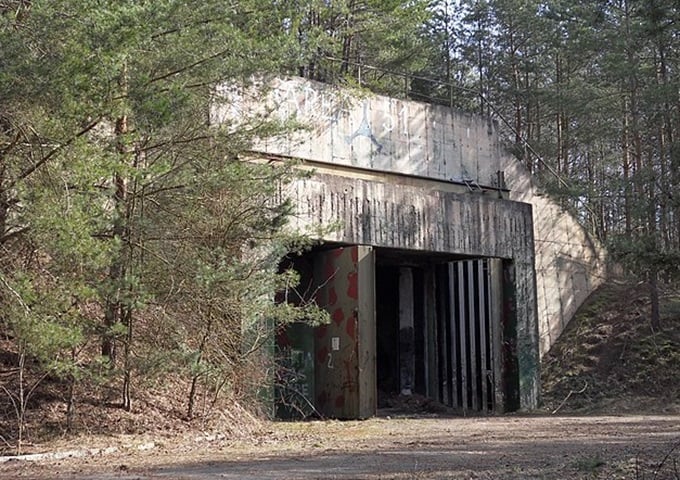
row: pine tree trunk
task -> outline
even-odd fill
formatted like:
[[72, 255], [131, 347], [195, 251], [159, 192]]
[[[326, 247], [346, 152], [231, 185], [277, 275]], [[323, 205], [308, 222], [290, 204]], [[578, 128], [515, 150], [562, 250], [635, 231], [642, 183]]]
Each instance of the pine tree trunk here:
[[[121, 322], [122, 312], [122, 304], [120, 300], [121, 283], [125, 275], [125, 263], [123, 251], [121, 250], [109, 267], [108, 279], [113, 291], [108, 293], [104, 308], [104, 324], [105, 330], [102, 346], [102, 355], [108, 358], [111, 366], [115, 365], [116, 356], [115, 341], [110, 331], [113, 326]], [[120, 174], [116, 173], [114, 179], [115, 190], [114, 199], [114, 208], [116, 212], [112, 233], [113, 238], [123, 239], [126, 231], [125, 220], [125, 203], [127, 199], [127, 188], [126, 181]], [[123, 116], [117, 120], [115, 134], [119, 139], [128, 132], [127, 117]], [[119, 140], [119, 153], [124, 156], [125, 148], [122, 140]]]
[[200, 368], [200, 364], [202, 360], [207, 343], [212, 332], [212, 317], [209, 310], [206, 314], [207, 321], [205, 330], [198, 348], [198, 353], [196, 362], [197, 368], [197, 373], [193, 376], [188, 399], [187, 414], [188, 420], [192, 420], [194, 414], [195, 398], [197, 391], [197, 385], [201, 375]]
[[25, 370], [25, 359], [26, 361], [25, 347], [21, 346], [19, 354], [18, 371], [19, 376], [18, 383], [19, 392], [18, 393], [18, 406], [14, 406], [17, 410], [16, 413], [18, 422], [17, 445], [16, 451], [18, 456], [22, 454], [24, 435], [26, 425], [25, 422], [27, 402], [24, 382]]
[[348, 6], [348, 13], [345, 18], [345, 32], [343, 33], [342, 44], [342, 54], [341, 75], [347, 74], [350, 70], [350, 63], [352, 56], [353, 43], [354, 37], [353, 33], [350, 32], [353, 26], [353, 18], [355, 7], [355, 0], [351, 0]]
[[[484, 27], [480, 18], [477, 23], [477, 66], [479, 77], [479, 91], [480, 111], [480, 115], [485, 116], [485, 84], [483, 70], [484, 72], [483, 39], [482, 31]], [[487, 105], [487, 116], [491, 113], [490, 107]]]
[[625, 230], [626, 234], [630, 236], [632, 233], [632, 225], [633, 221], [632, 217], [631, 196], [631, 160], [629, 134], [629, 114], [627, 101], [624, 101], [623, 121], [624, 121], [622, 140], [622, 149], [623, 151], [622, 166], [624, 186], [624, 204]]
[[[116, 362], [116, 340], [112, 334], [111, 329], [118, 324], [124, 324], [126, 313], [122, 298], [123, 283], [127, 273], [128, 259], [126, 252], [128, 246], [129, 196], [127, 179], [119, 172], [115, 172], [113, 181], [115, 188], [113, 200], [115, 213], [112, 230], [112, 237], [121, 242], [119, 250], [109, 265], [108, 280], [110, 290], [107, 294], [104, 306], [104, 325], [106, 329], [102, 345], [102, 355], [109, 357], [109, 364], [112, 369]], [[129, 131], [128, 116], [123, 113], [116, 121], [114, 132], [117, 144], [117, 150], [121, 164], [126, 165], [129, 149], [126, 137]], [[119, 80], [121, 95], [126, 95], [128, 90], [127, 67], [123, 66]], [[122, 404], [125, 408], [125, 400]], [[127, 354], [125, 360], [127, 364]]]
[[126, 305], [125, 310], [125, 314], [123, 319], [124, 323], [127, 327], [127, 332], [124, 347], [124, 368], [123, 377], [122, 400], [123, 408], [127, 411], [131, 411], [132, 407], [131, 396], [131, 350], [133, 335], [133, 327], [132, 323], [133, 319], [132, 311], [132, 307]]
[[193, 420], [194, 413], [195, 399], [196, 394], [197, 390], [197, 385], [200, 375], [199, 374], [193, 376], [192, 380], [189, 394], [188, 399], [187, 414], [187, 418], [189, 421]]
[[71, 375], [69, 379], [69, 384], [67, 397], [66, 414], [66, 432], [74, 432], [75, 408], [75, 376]]

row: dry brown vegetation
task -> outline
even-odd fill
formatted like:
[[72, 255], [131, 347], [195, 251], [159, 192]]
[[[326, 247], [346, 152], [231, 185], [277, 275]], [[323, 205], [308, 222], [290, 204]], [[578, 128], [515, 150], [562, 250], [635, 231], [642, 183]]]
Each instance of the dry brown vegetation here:
[[[645, 316], [649, 302], [636, 286], [611, 284], [592, 295], [543, 363], [544, 407], [528, 416], [464, 418], [420, 408], [418, 401], [410, 412], [405, 406], [389, 416], [362, 422], [334, 422], [271, 423], [251, 414], [247, 407], [228, 400], [191, 423], [185, 419], [183, 402], [190, 384], [171, 381], [139, 390], [132, 413], [81, 390], [77, 412], [78, 434], [65, 434], [63, 427], [64, 406], [51, 391], [64, 387], [49, 377], [36, 391], [27, 419], [30, 452], [86, 452], [85, 458], [55, 458], [32, 462], [11, 462], [0, 464], [0, 476], [31, 478], [188, 478], [291, 478], [432, 479], [495, 478], [670, 479], [680, 479], [680, 381], [678, 377], [680, 298], [668, 290], [663, 297], [663, 332], [652, 332]], [[11, 412], [4, 404], [2, 429], [11, 428]], [[1, 358], [8, 363], [13, 357], [6, 350]]]
[[544, 408], [551, 413], [557, 409], [562, 413], [650, 413], [675, 414], [680, 413], [680, 310], [680, 294], [675, 290], [668, 288], [661, 295], [662, 330], [654, 331], [649, 320], [649, 301], [646, 289], [639, 285], [610, 283], [596, 291], [581, 308], [560, 339], [543, 360], [542, 380]]

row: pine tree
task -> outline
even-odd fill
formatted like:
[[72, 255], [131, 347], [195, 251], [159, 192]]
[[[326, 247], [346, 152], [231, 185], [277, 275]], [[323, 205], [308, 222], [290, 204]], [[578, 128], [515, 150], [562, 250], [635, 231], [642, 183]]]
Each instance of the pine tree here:
[[[246, 316], [290, 320], [309, 313], [273, 304], [272, 291], [293, 281], [288, 273], [259, 269], [265, 260], [257, 248], [268, 242], [266, 263], [276, 265], [276, 257], [299, 240], [283, 234], [281, 229], [291, 208], [284, 199], [276, 200], [276, 186], [295, 176], [291, 168], [247, 163], [242, 156], [253, 136], [264, 137], [284, 127], [261, 116], [240, 118], [239, 127], [209, 125], [208, 107], [215, 98], [215, 86], [224, 83], [247, 83], [255, 75], [290, 71], [299, 62], [298, 43], [283, 27], [287, 21], [282, 10], [257, 1], [225, 2], [132, 1], [78, 2], [59, 1], [5, 2], [1, 11], [0, 94], [4, 100], [0, 112], [0, 240], [3, 250], [0, 278], [0, 305], [3, 331], [46, 372], [62, 371], [71, 384], [70, 405], [78, 378], [94, 371], [121, 385], [121, 406], [131, 410], [135, 378], [175, 368], [195, 380], [208, 375], [196, 375], [197, 369], [219, 371], [203, 383], [208, 389], [225, 382], [225, 372], [243, 349], [234, 332]], [[227, 332], [234, 340], [208, 348]]]
[[303, 61], [297, 73], [307, 78], [332, 83], [342, 81], [360, 85], [375, 92], [403, 96], [408, 89], [404, 82], [384, 74], [384, 70], [408, 73], [417, 71], [423, 66], [421, 29], [430, 14], [427, 8], [429, 2], [425, 0], [408, 1], [402, 0], [336, 0], [330, 1], [300, 0], [294, 3], [286, 23], [288, 33], [298, 41], [302, 51]]

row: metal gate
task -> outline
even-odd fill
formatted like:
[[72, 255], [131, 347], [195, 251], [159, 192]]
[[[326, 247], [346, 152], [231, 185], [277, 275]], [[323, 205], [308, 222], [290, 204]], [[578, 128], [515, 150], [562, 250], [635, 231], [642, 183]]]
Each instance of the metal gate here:
[[488, 412], [496, 410], [502, 400], [498, 382], [500, 378], [499, 360], [500, 342], [500, 262], [495, 260], [480, 259], [450, 262], [438, 270], [438, 311], [437, 340], [439, 363], [439, 401], [462, 411]]

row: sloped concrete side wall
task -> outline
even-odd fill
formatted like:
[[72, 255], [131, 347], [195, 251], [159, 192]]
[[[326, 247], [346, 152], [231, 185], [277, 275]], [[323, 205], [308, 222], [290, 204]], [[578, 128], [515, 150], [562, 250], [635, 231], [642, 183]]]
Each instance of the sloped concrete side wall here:
[[538, 191], [529, 173], [520, 163], [510, 156], [505, 156], [502, 163], [511, 200], [533, 204], [534, 217], [534, 232], [539, 334], [540, 356], [544, 355], [556, 341], [576, 312], [592, 291], [602, 284], [606, 277], [606, 252], [602, 245], [587, 232], [570, 213], [566, 211], [548, 196]]

